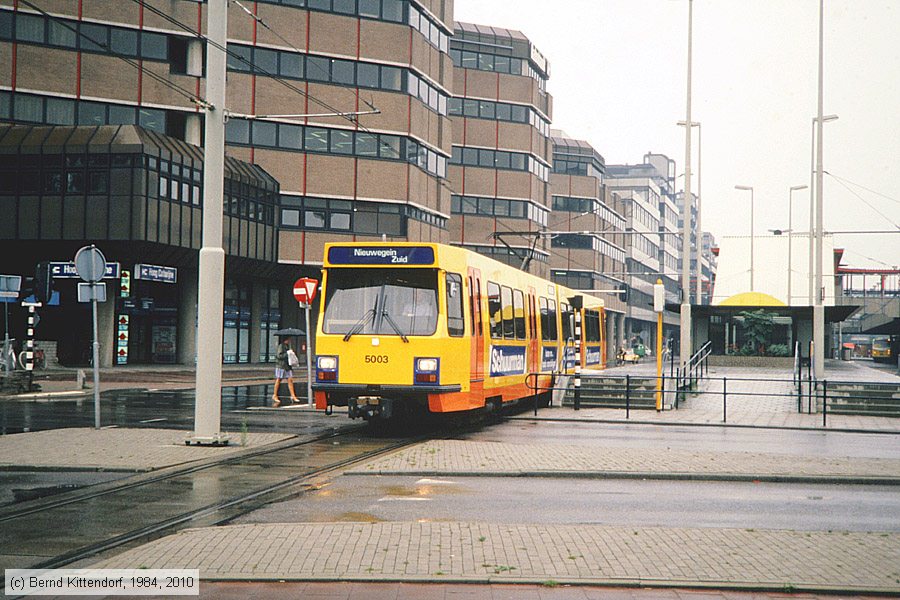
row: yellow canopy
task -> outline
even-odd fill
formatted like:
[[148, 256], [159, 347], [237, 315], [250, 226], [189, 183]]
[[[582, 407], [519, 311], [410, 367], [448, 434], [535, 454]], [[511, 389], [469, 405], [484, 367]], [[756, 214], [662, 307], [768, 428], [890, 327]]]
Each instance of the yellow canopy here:
[[718, 304], [721, 306], [736, 306], [759, 307], [786, 306], [785, 303], [770, 295], [760, 292], [745, 292], [734, 295]]

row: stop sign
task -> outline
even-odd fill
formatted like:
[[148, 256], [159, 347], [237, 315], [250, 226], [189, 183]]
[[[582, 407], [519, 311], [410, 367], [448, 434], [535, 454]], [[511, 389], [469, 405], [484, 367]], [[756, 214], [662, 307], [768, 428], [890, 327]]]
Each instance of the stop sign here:
[[293, 289], [293, 293], [298, 302], [302, 304], [310, 304], [315, 298], [318, 286], [318, 280], [310, 278], [299, 278], [294, 284]]

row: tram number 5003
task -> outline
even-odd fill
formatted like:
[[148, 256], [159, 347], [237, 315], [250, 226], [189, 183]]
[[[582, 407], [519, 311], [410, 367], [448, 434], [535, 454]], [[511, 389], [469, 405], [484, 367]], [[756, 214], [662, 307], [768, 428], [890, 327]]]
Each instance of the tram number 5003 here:
[[364, 359], [365, 363], [386, 364], [390, 361], [387, 355], [365, 355]]

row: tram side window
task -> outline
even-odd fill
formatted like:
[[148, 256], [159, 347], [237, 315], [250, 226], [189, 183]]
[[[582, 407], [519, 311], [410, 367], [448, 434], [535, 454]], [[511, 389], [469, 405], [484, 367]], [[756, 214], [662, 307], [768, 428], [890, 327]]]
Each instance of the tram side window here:
[[600, 342], [599, 314], [595, 311], [585, 311], [585, 337], [588, 342]]
[[490, 321], [490, 332], [492, 338], [503, 338], [502, 317], [502, 308], [500, 291], [500, 287], [496, 283], [488, 282], [487, 284], [489, 317]]
[[515, 328], [513, 311], [512, 290], [506, 286], [501, 286], [501, 294], [503, 333], [503, 337], [507, 339], [514, 339], [515, 335]]
[[563, 341], [567, 341], [573, 337], [572, 320], [572, 313], [571, 313], [568, 305], [564, 303], [560, 303], [562, 334]]
[[519, 290], [515, 290], [513, 294], [514, 308], [514, 322], [515, 338], [521, 340], [525, 339], [525, 316], [524, 297], [523, 292]]
[[547, 298], [540, 297], [538, 301], [540, 314], [541, 332], [541, 339], [548, 342], [550, 333], [548, 318]]
[[464, 333], [464, 326], [465, 324], [463, 310], [462, 277], [458, 274], [448, 273], [446, 277], [447, 319], [448, 332], [451, 337], [461, 337]]
[[551, 299], [552, 300], [548, 300], [548, 316], [547, 314], [548, 324], [549, 340], [554, 341], [558, 340], [557, 316], [556, 305], [555, 301]]

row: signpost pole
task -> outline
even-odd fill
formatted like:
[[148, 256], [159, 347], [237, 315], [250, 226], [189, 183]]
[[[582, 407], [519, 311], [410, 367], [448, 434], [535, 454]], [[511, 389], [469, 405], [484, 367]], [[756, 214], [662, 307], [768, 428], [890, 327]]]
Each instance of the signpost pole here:
[[93, 363], [93, 391], [94, 399], [95, 429], [100, 429], [100, 401], [99, 378], [99, 348], [98, 325], [98, 312], [96, 290], [96, 284], [91, 284], [92, 299], [93, 335], [92, 361]]
[[662, 352], [663, 320], [663, 312], [665, 308], [665, 289], [661, 279], [658, 278], [654, 288], [654, 310], [657, 314], [656, 358], [656, 392], [655, 396], [657, 413], [662, 410]]
[[312, 349], [310, 342], [310, 317], [311, 303], [307, 302], [305, 306], [306, 340], [306, 357], [307, 379], [307, 392], [308, 406], [313, 407], [313, 402], [312, 385], [311, 354]]

